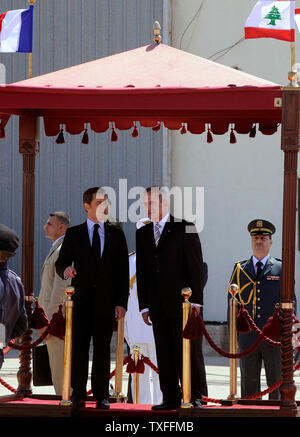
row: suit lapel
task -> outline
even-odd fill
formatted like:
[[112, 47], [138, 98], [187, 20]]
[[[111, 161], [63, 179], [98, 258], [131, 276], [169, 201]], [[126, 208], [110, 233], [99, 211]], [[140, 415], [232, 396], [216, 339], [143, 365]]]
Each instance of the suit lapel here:
[[105, 255], [109, 246], [109, 242], [111, 238], [111, 234], [110, 225], [106, 222], [104, 222], [104, 245], [102, 253], [102, 258]]
[[63, 238], [61, 239], [55, 243], [55, 245], [51, 247], [47, 256], [45, 259], [45, 260], [42, 267], [42, 272], [44, 268], [46, 263], [52, 255], [59, 245], [61, 245], [63, 241]]
[[[158, 248], [167, 241], [167, 240], [172, 234], [173, 229], [174, 217], [170, 215], [169, 218], [169, 219], [165, 224], [159, 240], [157, 247]], [[153, 239], [154, 241], [154, 236]]]

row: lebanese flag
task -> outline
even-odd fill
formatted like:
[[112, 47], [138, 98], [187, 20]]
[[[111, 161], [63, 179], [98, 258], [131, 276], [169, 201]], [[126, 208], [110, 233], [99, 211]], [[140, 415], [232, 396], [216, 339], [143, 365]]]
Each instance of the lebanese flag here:
[[23, 9], [8, 11], [0, 15], [0, 52], [17, 52], [32, 53], [33, 29], [33, 4], [27, 9]]
[[297, 25], [299, 31], [300, 33], [300, 9], [298, 8], [299, 9], [295, 9], [295, 21]]
[[252, 10], [245, 24], [245, 39], [256, 38], [273, 38], [286, 41], [295, 42], [295, 0], [280, 0], [276, 1], [266, 0], [259, 0]]

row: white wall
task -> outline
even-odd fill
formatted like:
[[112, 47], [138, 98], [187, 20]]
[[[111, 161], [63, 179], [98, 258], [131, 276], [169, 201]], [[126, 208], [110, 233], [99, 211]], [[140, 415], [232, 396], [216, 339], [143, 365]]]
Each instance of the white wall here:
[[[206, 321], [226, 321], [226, 298], [227, 288], [234, 262], [249, 258], [251, 254], [250, 239], [247, 226], [252, 219], [264, 218], [272, 222], [277, 229], [273, 239], [272, 255], [281, 259], [281, 241], [283, 186], [283, 153], [280, 147], [280, 131], [276, 134], [267, 137], [258, 132], [254, 140], [245, 135], [237, 135], [237, 144], [229, 144], [229, 132], [222, 136], [214, 136], [214, 143], [206, 143], [206, 133], [201, 135], [181, 134], [177, 132], [171, 133], [171, 184], [181, 186], [203, 186], [205, 191], [205, 203], [204, 210], [205, 224], [200, 236], [202, 243], [204, 258], [208, 264], [209, 278], [205, 291], [205, 308], [204, 317]], [[222, 0], [174, 0], [170, 2], [171, 37], [171, 45], [199, 56], [216, 60], [216, 53], [238, 42], [244, 35], [244, 24], [256, 0]], [[236, 66], [246, 72], [282, 85], [288, 85], [287, 74], [290, 69], [290, 43], [273, 39], [242, 40], [216, 61], [225, 65]], [[300, 254], [297, 246], [296, 261], [296, 279], [300, 282], [299, 262]], [[296, 42], [296, 62], [300, 60], [299, 48]], [[300, 7], [300, 0], [296, 0], [296, 7]]]

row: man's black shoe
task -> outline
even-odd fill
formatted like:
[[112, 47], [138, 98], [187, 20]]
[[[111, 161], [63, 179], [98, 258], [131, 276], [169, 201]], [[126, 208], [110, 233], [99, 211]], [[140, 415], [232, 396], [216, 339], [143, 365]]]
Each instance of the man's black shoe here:
[[194, 399], [196, 400], [192, 401], [193, 406], [196, 408], [203, 408], [203, 406], [200, 399]]
[[108, 409], [110, 408], [110, 404], [109, 403], [106, 399], [102, 399], [102, 400], [97, 401], [96, 406], [97, 409]]
[[152, 406], [152, 410], [158, 411], [163, 410], [173, 410], [179, 408], [181, 404], [180, 402], [176, 403], [177, 402], [162, 402], [161, 404], [155, 405]]
[[77, 410], [82, 409], [80, 408], [85, 408], [86, 404], [84, 400], [82, 400], [72, 399], [72, 409]]

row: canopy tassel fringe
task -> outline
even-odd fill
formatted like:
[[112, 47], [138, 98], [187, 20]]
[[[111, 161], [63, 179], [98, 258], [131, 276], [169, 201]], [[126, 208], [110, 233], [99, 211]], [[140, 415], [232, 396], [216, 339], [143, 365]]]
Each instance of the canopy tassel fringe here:
[[182, 124], [182, 127], [180, 131], [181, 134], [186, 134], [187, 133], [187, 129], [185, 124]]
[[250, 138], [254, 138], [256, 135], [256, 125], [254, 124], [251, 129], [249, 135]]
[[210, 128], [208, 128], [207, 135], [207, 143], [209, 143], [213, 142], [213, 138]]
[[234, 130], [235, 129], [231, 128], [230, 138], [230, 142], [231, 144], [235, 144], [237, 141], [234, 131]]
[[89, 144], [89, 139], [88, 130], [89, 129], [85, 128], [84, 133], [82, 137], [82, 139], [81, 143], [84, 144]]
[[62, 127], [56, 139], [56, 143], [59, 144], [64, 144], [65, 142], [64, 135], [64, 131]]
[[3, 123], [2, 125], [2, 121], [0, 121], [0, 138], [5, 138], [6, 134], [5, 136], [5, 129]]
[[117, 142], [118, 140], [118, 135], [116, 131], [114, 126], [112, 127], [111, 138], [111, 142]]
[[134, 126], [133, 130], [131, 134], [132, 137], [134, 138], [138, 136], [139, 136], [139, 132], [137, 127], [135, 123]]
[[153, 125], [152, 130], [155, 131], [159, 131], [161, 126], [161, 123], [159, 122], [154, 126]]

